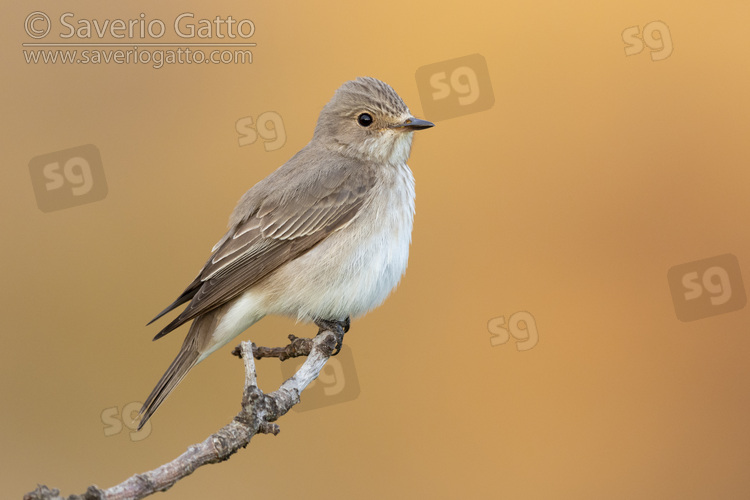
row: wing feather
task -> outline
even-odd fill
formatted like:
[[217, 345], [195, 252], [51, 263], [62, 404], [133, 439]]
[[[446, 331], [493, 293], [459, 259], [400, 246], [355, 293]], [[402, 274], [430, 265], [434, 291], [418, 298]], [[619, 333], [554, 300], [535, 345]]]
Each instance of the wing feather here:
[[[187, 307], [154, 338], [160, 338], [181, 325], [235, 298], [283, 264], [304, 254], [332, 233], [341, 229], [353, 221], [368, 199], [368, 195], [376, 182], [373, 166], [349, 158], [341, 159], [330, 168], [323, 168], [314, 161], [294, 172], [295, 166], [304, 160], [303, 150], [283, 166], [251, 189], [241, 200], [231, 219], [235, 221], [229, 231], [215, 247], [213, 253], [197, 277], [176, 301], [161, 313], [155, 320], [190, 299]], [[279, 189], [270, 189], [276, 181]]]

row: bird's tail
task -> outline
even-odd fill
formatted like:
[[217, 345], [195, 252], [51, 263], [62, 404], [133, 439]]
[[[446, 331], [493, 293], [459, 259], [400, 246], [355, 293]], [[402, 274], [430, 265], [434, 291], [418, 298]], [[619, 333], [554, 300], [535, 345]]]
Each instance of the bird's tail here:
[[156, 410], [166, 398], [182, 380], [188, 372], [197, 362], [199, 355], [197, 351], [186, 351], [182, 349], [146, 400], [139, 413], [141, 417], [138, 427], [138, 431], [142, 428]]
[[200, 360], [201, 350], [201, 331], [212, 323], [206, 316], [195, 319], [177, 356], [173, 361], [150, 394], [139, 412], [140, 420], [137, 430], [141, 429], [161, 404], [182, 380], [190, 370]]

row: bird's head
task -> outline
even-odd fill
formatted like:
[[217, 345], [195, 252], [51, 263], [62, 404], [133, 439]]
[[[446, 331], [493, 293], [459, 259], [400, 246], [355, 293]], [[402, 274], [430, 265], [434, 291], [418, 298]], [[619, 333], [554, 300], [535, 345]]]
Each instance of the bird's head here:
[[415, 118], [398, 94], [387, 84], [374, 78], [360, 77], [355, 80], [344, 83], [336, 92], [320, 113], [313, 139], [318, 144], [338, 151], [345, 155], [368, 161], [385, 162], [395, 164], [405, 163], [410, 153], [413, 131], [433, 127], [433, 123]]

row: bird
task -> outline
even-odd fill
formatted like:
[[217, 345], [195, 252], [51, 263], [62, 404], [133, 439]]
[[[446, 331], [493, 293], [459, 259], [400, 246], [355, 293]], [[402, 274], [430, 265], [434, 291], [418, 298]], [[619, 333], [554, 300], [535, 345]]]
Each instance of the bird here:
[[187, 306], [153, 338], [158, 340], [187, 322], [193, 321], [176, 357], [139, 410], [139, 430], [187, 374], [197, 364], [267, 315], [285, 316], [339, 332], [336, 352], [352, 318], [359, 317], [383, 303], [406, 271], [415, 210], [415, 178], [406, 162], [410, 155], [414, 132], [435, 126], [431, 122], [414, 117], [391, 85], [371, 77], [358, 77], [341, 85], [320, 112], [311, 141], [275, 171], [249, 189], [240, 199], [230, 217], [226, 234], [216, 243], [208, 260], [196, 277], [175, 300], [147, 324], [150, 324], [187, 302]]

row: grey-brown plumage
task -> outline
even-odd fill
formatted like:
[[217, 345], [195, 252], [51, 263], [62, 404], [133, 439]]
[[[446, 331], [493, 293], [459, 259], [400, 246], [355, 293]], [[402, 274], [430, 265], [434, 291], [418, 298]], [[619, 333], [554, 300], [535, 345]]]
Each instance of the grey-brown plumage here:
[[[215, 245], [212, 255], [195, 279], [172, 304], [154, 318], [152, 322], [188, 301], [186, 308], [156, 335], [155, 340], [194, 319], [180, 352], [141, 408], [141, 427], [194, 365], [267, 314], [291, 315], [303, 320], [338, 320], [359, 315], [378, 305], [397, 283], [405, 268], [413, 214], [413, 178], [405, 162], [410, 152], [412, 131], [433, 125], [412, 117], [406, 105], [389, 85], [371, 78], [362, 78], [343, 84], [321, 112], [312, 141], [277, 170], [254, 186], [242, 197], [230, 218], [228, 233]], [[365, 125], [362, 115], [367, 114], [372, 120]]]
[[366, 161], [352, 169], [352, 161], [317, 154], [317, 148], [311, 143], [281, 167], [255, 186], [244, 195], [231, 217], [236, 220], [198, 276], [175, 302], [154, 318], [152, 322], [188, 300], [192, 301], [181, 314], [158, 333], [154, 339], [160, 338], [186, 322], [234, 298], [245, 289], [253, 285], [282, 264], [302, 254], [328, 235], [351, 221], [363, 204], [366, 193], [374, 186], [375, 168]]

